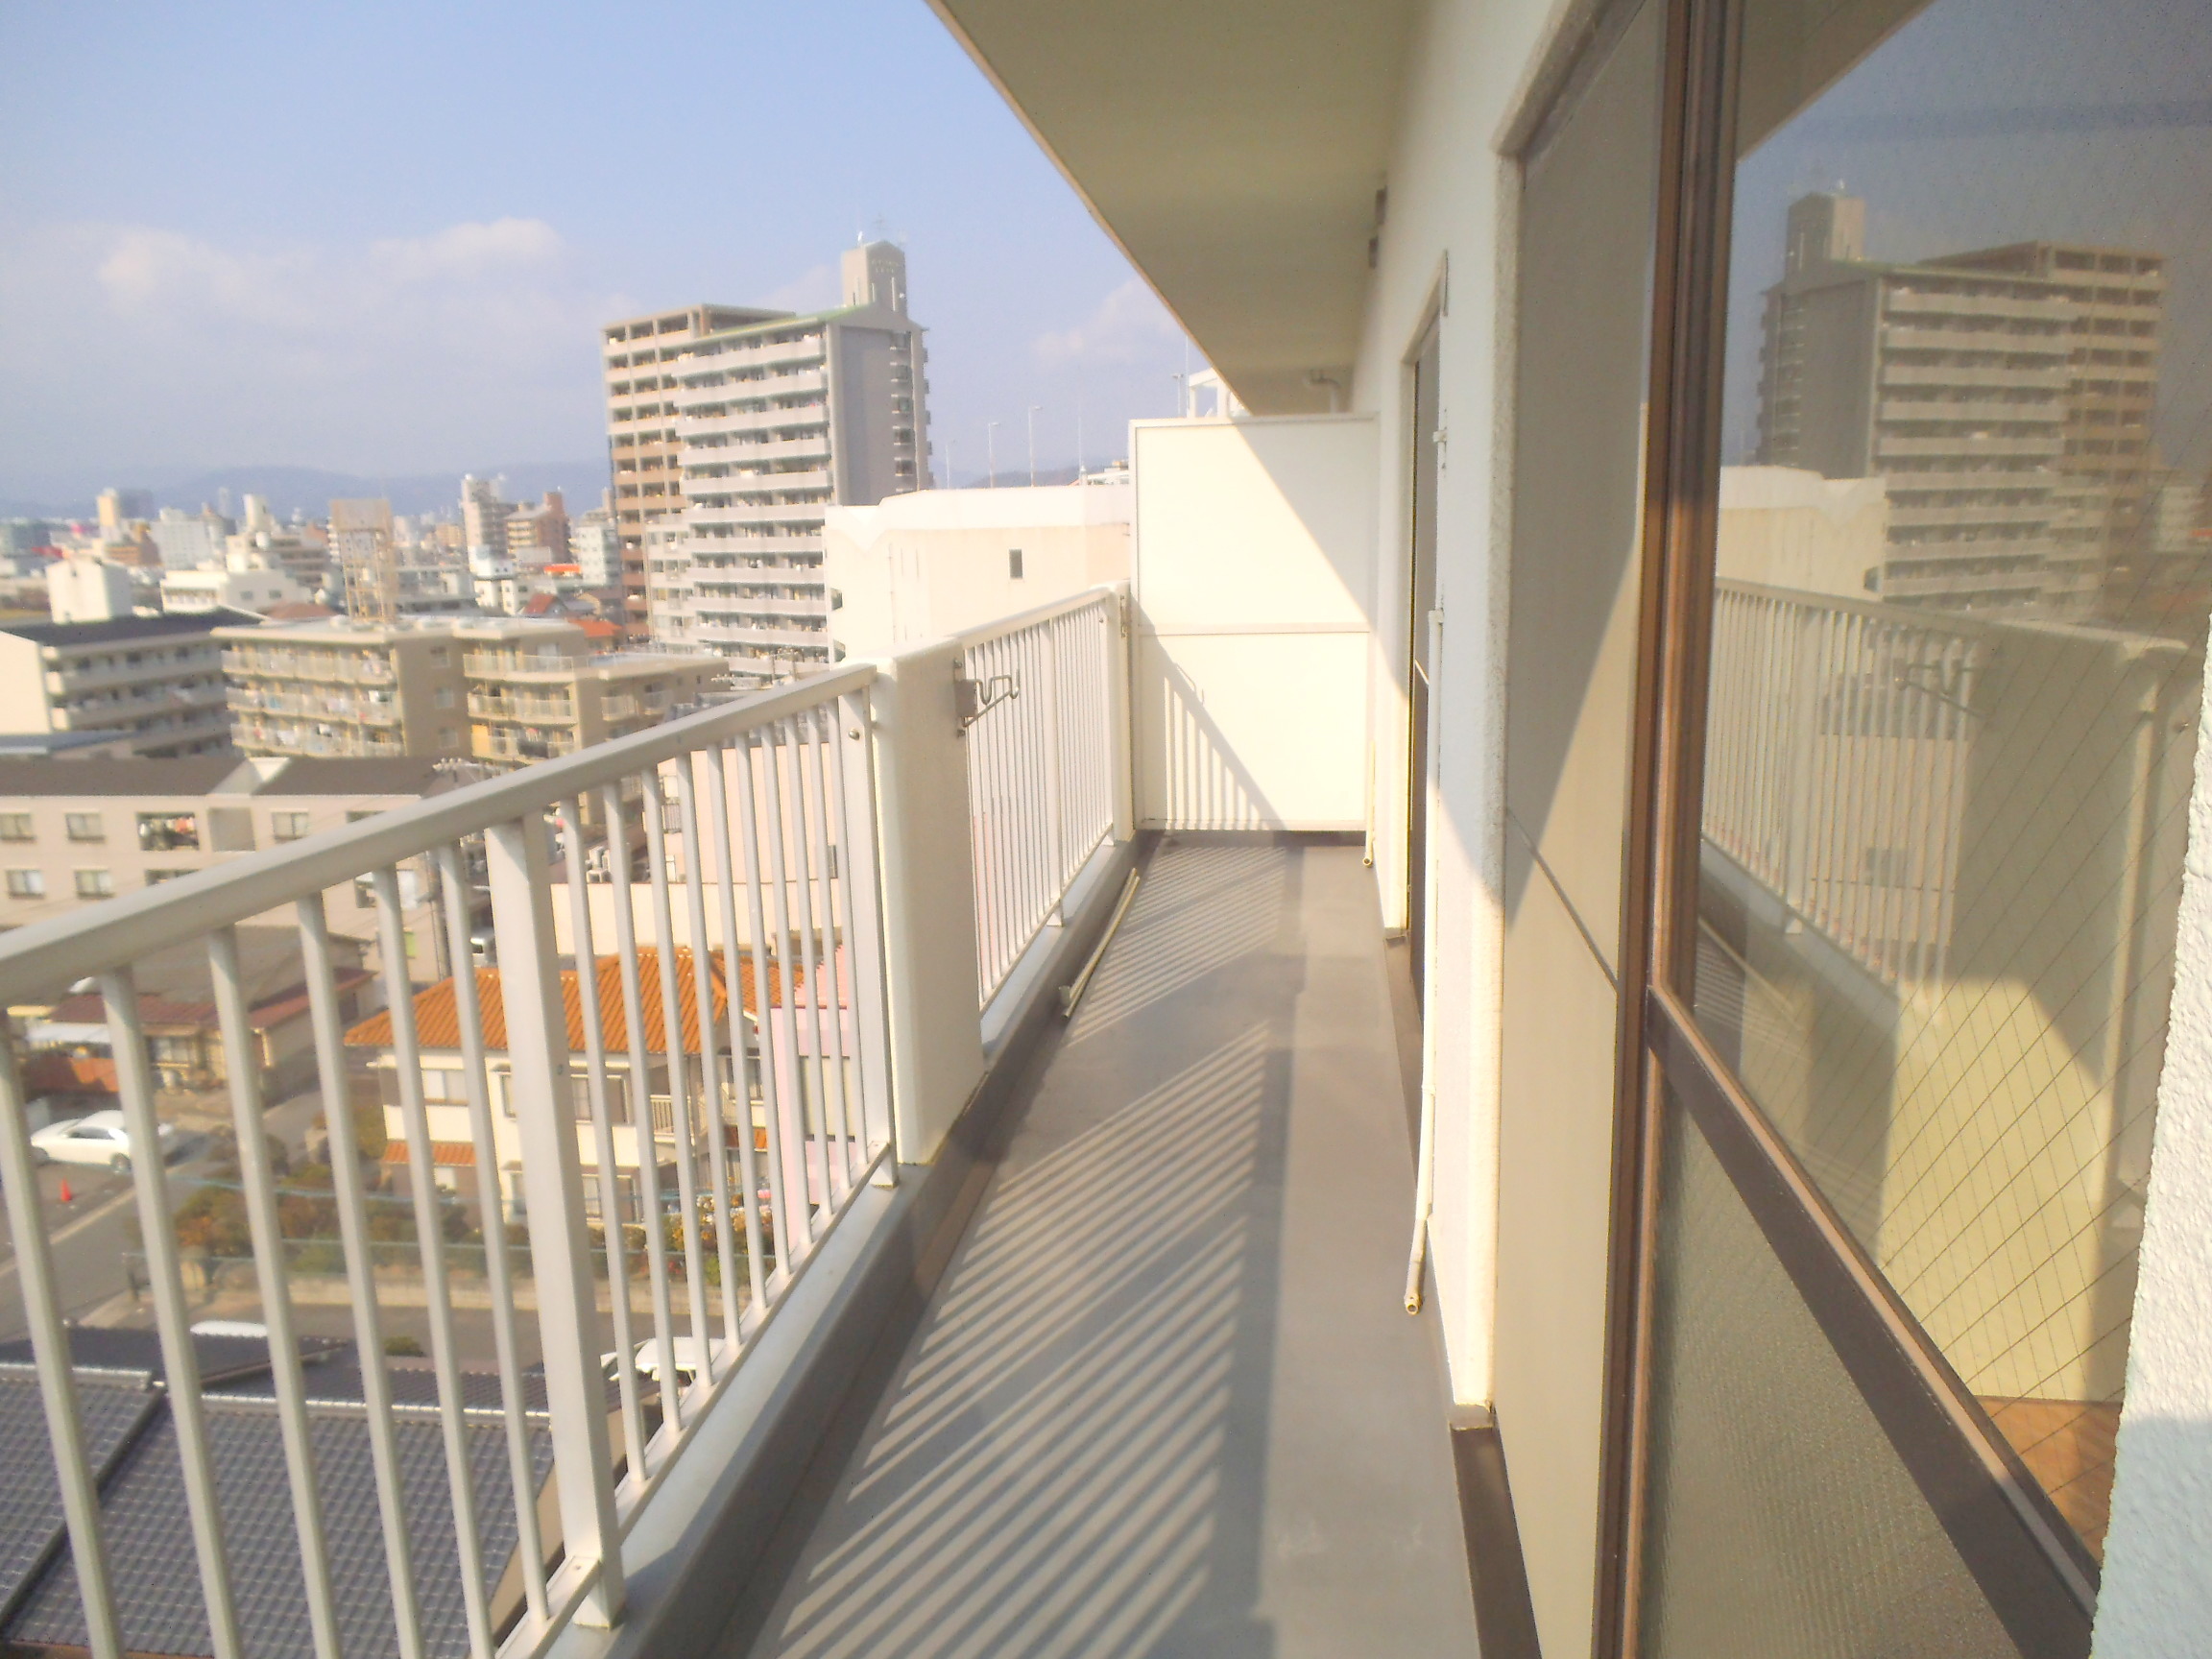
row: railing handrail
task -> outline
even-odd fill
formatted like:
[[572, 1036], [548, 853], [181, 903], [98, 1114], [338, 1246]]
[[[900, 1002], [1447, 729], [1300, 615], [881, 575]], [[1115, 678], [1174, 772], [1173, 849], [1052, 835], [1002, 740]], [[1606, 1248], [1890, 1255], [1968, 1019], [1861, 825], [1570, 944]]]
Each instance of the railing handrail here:
[[704, 739], [733, 737], [867, 685], [878, 677], [875, 661], [861, 660], [564, 756], [379, 813], [375, 817], [257, 853], [99, 904], [24, 926], [0, 937], [0, 1005], [31, 1001], [126, 960], [188, 941], [408, 858], [613, 783], [689, 753]]
[[2189, 655], [2189, 645], [2164, 636], [2034, 617], [1978, 617], [1961, 613], [1902, 605], [1890, 601], [1772, 586], [1730, 578], [1718, 578], [1715, 587], [1720, 593], [1789, 605], [1801, 610], [1832, 610], [1889, 625], [1967, 639], [1992, 641], [2023, 632], [2112, 646], [2126, 657], [2170, 656], [2178, 659]]
[[1119, 601], [1127, 589], [1126, 583], [1106, 583], [1083, 589], [1065, 598], [950, 635], [965, 648], [972, 649], [1031, 627], [1091, 608], [1106, 600]]

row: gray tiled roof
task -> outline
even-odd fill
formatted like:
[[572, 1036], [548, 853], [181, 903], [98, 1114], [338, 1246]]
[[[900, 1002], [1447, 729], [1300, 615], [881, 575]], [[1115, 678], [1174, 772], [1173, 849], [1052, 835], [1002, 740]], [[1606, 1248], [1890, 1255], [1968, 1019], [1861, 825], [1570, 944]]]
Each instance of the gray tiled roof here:
[[[288, 1654], [312, 1650], [299, 1545], [276, 1418], [266, 1407], [211, 1395], [207, 1414], [210, 1448], [244, 1645], [249, 1653]], [[103, 1497], [103, 1519], [126, 1649], [180, 1656], [211, 1652], [173, 1421], [164, 1412], [130, 1452]], [[396, 1654], [397, 1649], [366, 1419], [318, 1411], [309, 1423], [344, 1649], [348, 1656]], [[394, 1424], [415, 1581], [429, 1656], [467, 1655], [468, 1636], [442, 1436], [435, 1420], [405, 1418]], [[505, 1569], [517, 1542], [503, 1432], [485, 1422], [467, 1431], [474, 1511], [483, 1543], [489, 1594]], [[12, 1642], [71, 1647], [87, 1642], [74, 1566], [64, 1558], [38, 1582], [4, 1634]], [[551, 1435], [541, 1429], [532, 1434], [540, 1480], [551, 1468]]]
[[[0, 1479], [5, 1480], [6, 1502], [0, 1505], [0, 1623], [12, 1610], [61, 1542], [62, 1519], [60, 1492], [39, 1388], [34, 1376], [0, 1375]], [[80, 1379], [79, 1401], [86, 1455], [96, 1474], [103, 1474], [160, 1405], [160, 1397], [141, 1386], [119, 1385]]]
[[[158, 1351], [150, 1332], [71, 1333], [95, 1463], [102, 1471], [102, 1522], [127, 1650], [195, 1656], [212, 1651], [173, 1421], [157, 1385]], [[227, 1551], [247, 1651], [303, 1654], [312, 1649], [298, 1536], [265, 1348], [253, 1338], [199, 1338], [195, 1345], [210, 1383], [204, 1397]], [[59, 1543], [60, 1512], [37, 1388], [21, 1343], [0, 1347], [0, 1643], [81, 1648], [87, 1641], [74, 1563]], [[397, 1654], [397, 1648], [360, 1372], [347, 1344], [303, 1367], [310, 1404], [310, 1435], [345, 1653], [353, 1656]], [[466, 1655], [468, 1631], [434, 1373], [403, 1362], [390, 1367], [398, 1407], [394, 1425], [412, 1569], [428, 1655]], [[464, 1373], [467, 1452], [489, 1595], [508, 1569], [518, 1539], [496, 1375]], [[525, 1378], [536, 1481], [541, 1487], [553, 1464], [541, 1380]]]

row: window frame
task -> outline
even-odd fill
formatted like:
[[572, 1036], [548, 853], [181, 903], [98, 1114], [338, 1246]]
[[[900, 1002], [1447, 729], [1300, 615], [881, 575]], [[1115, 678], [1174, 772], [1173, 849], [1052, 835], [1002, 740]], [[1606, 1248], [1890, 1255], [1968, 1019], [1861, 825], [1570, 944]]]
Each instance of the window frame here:
[[[2086, 1659], [2095, 1608], [2098, 1566], [1775, 1131], [1696, 1028], [1689, 1011], [1696, 938], [1706, 703], [1716, 558], [1735, 131], [1743, 64], [1743, 14], [1756, 0], [1642, 0], [1666, 9], [1634, 701], [1621, 897], [1605, 1418], [1602, 1427], [1594, 1652], [1631, 1655], [1637, 1653], [1650, 1443], [1661, 1118], [1670, 1085], [1727, 1173], [2019, 1650], [2031, 1659]], [[1576, 44], [1559, 53], [1548, 95], [1515, 137], [1515, 158], [1546, 127], [1571, 88], [1584, 49], [1605, 44], [1602, 15], [1633, 11], [1634, 0], [1608, 5]]]

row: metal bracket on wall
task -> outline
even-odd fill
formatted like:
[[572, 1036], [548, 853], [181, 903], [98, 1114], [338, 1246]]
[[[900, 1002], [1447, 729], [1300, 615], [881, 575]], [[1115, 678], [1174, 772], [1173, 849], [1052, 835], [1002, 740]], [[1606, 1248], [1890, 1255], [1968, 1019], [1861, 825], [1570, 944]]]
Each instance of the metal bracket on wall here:
[[955, 696], [960, 729], [963, 733], [992, 708], [1019, 697], [1021, 688], [1012, 675], [997, 675], [985, 681], [962, 677], [955, 679]]

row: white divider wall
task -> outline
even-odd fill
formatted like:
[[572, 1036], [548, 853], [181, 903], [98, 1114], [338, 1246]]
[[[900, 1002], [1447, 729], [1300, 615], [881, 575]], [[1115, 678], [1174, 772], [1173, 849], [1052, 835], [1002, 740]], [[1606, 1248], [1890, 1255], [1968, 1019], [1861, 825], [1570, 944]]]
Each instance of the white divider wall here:
[[1133, 558], [1138, 624], [1134, 669], [1136, 814], [1139, 827], [1176, 830], [1364, 830], [1366, 823], [1372, 639], [1377, 630], [1403, 626], [1404, 617], [1375, 618], [1378, 450], [1372, 416], [1135, 421], [1131, 437], [1136, 493]]

